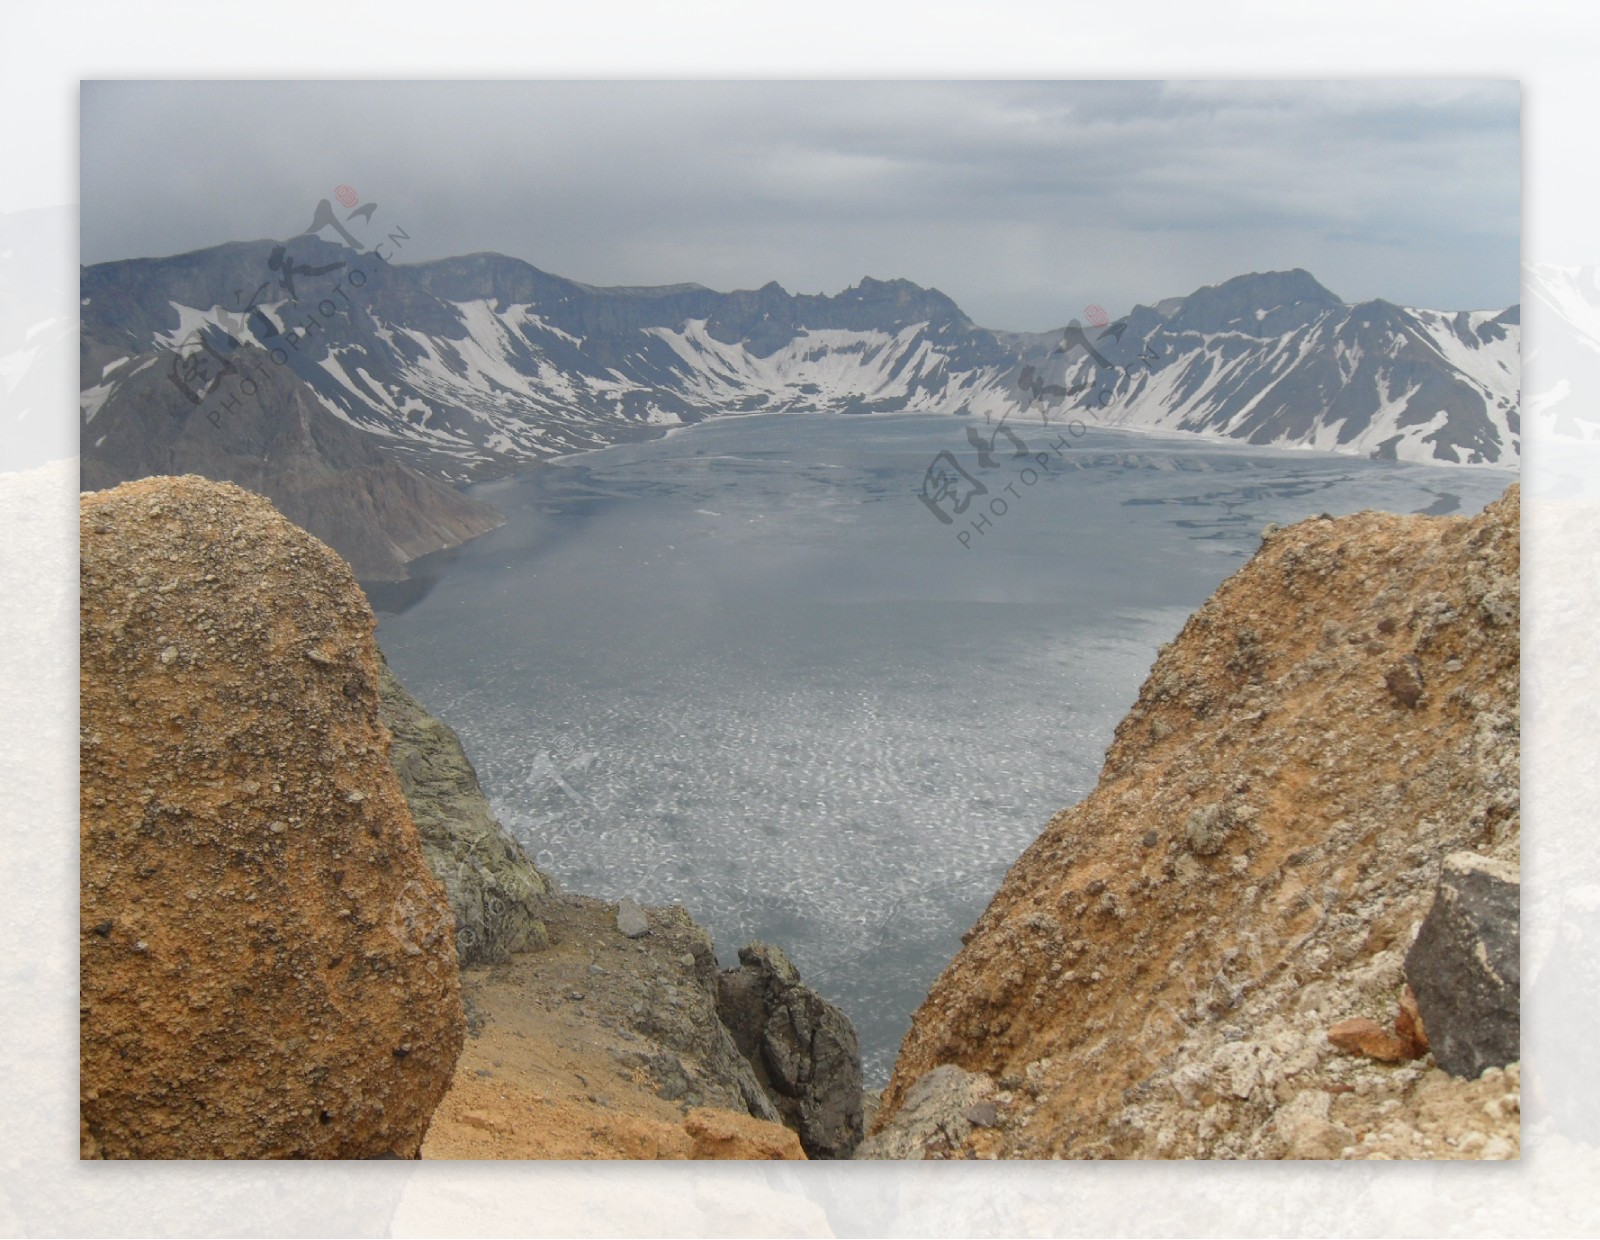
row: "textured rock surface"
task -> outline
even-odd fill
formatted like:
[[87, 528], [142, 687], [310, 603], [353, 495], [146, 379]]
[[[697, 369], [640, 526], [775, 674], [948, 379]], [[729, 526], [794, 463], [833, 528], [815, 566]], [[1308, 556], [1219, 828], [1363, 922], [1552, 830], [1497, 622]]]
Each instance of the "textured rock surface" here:
[[786, 1127], [721, 1110], [698, 1108], [690, 1111], [684, 1122], [684, 1128], [693, 1143], [693, 1157], [697, 1159], [724, 1160], [803, 1160], [805, 1156], [797, 1135]]
[[1442, 858], [1463, 848], [1514, 865], [1519, 855], [1519, 495], [1515, 487], [1476, 518], [1399, 517], [1370, 512], [1271, 531], [1252, 560], [1217, 590], [1162, 652], [1108, 752], [1098, 787], [1085, 801], [1057, 816], [1022, 856], [913, 1021], [883, 1100], [878, 1125], [891, 1124], [916, 1080], [943, 1063], [990, 1075], [1017, 1100], [994, 1153], [1016, 1157], [1284, 1157], [1287, 1141], [1327, 1154], [1332, 1128], [1352, 1134], [1338, 1156], [1515, 1156], [1517, 1109], [1501, 1086], [1478, 1142], [1461, 1145], [1433, 1119], [1486, 1085], [1455, 1081], [1426, 1061], [1385, 1063], [1334, 1048], [1327, 1028], [1354, 1017], [1392, 1028], [1400, 1014], [1406, 951], [1431, 904]]
[[616, 925], [619, 932], [629, 939], [638, 939], [649, 933], [649, 922], [641, 906], [631, 899], [624, 899], [618, 902]]
[[464, 1029], [450, 916], [387, 758], [388, 736], [380, 724], [373, 617], [345, 562], [254, 494], [187, 476], [145, 480], [81, 498], [81, 1125], [85, 1153], [117, 1158], [414, 1156], [460, 1052]]
[[946, 1063], [924, 1075], [910, 1087], [892, 1122], [860, 1144], [853, 1157], [860, 1159], [916, 1160], [948, 1154], [961, 1150], [976, 1128], [998, 1128], [1001, 1112], [993, 1100], [998, 1092], [994, 1080], [982, 1074], [972, 1073]]
[[[631, 1032], [653, 1043], [653, 1050], [634, 1053], [634, 1064], [651, 1078], [662, 1097], [692, 1105], [707, 1104], [740, 1111], [773, 1123], [783, 1119], [718, 1013], [718, 964], [710, 935], [679, 906], [643, 909], [649, 932], [635, 941], [618, 929], [612, 916], [608, 937], [616, 950], [658, 962], [658, 967], [633, 975], [628, 989], [619, 995], [618, 1017]], [[589, 904], [580, 898], [568, 904]]]
[[1520, 1059], [1520, 879], [1518, 867], [1464, 852], [1445, 858], [1436, 898], [1406, 958], [1405, 967], [1437, 1064], [1454, 1076], [1476, 1078], [1488, 1067], [1503, 1067]]
[[438, 1109], [423, 1152], [426, 1158], [802, 1158], [798, 1137], [782, 1123], [715, 1012], [716, 963], [709, 937], [680, 908], [648, 908], [649, 935], [632, 941], [617, 931], [613, 904], [578, 896], [554, 896], [546, 907], [551, 947], [498, 965], [470, 967], [462, 976], [469, 1013], [469, 1037], [449, 1093]]
[[1327, 1036], [1331, 1045], [1344, 1052], [1363, 1055], [1386, 1062], [1398, 1062], [1416, 1057], [1412, 1052], [1412, 1047], [1396, 1033], [1389, 1031], [1368, 1017], [1354, 1017], [1338, 1022], [1329, 1028]]
[[379, 652], [380, 718], [394, 739], [389, 756], [416, 825], [429, 868], [444, 886], [455, 920], [457, 951], [461, 964], [502, 961], [511, 953], [536, 950], [549, 944], [542, 911], [553, 887], [494, 816], [456, 733], [410, 697]]
[[863, 1136], [861, 1063], [855, 1028], [842, 1011], [802, 985], [798, 972], [780, 948], [756, 942], [739, 949], [740, 969], [724, 971], [718, 981], [718, 1013], [785, 1123], [797, 1131], [809, 1158], [832, 1159], [849, 1157]]

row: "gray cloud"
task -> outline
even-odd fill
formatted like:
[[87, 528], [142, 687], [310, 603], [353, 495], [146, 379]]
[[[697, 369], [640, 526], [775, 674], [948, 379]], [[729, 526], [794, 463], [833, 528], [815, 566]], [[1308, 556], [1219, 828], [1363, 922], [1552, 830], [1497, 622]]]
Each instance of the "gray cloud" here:
[[173, 253], [231, 240], [289, 236], [307, 226], [314, 203], [345, 182], [411, 234], [407, 260], [492, 249], [597, 285], [699, 281], [716, 288], [754, 287], [774, 278], [792, 291], [835, 292], [868, 274], [940, 287], [985, 326], [1038, 330], [1060, 325], [1093, 301], [1112, 311], [1254, 270], [1304, 266], [1342, 297], [1448, 308], [1499, 308], [1518, 298], [1520, 91], [1509, 82], [618, 82], [87, 82], [82, 89], [82, 261]]

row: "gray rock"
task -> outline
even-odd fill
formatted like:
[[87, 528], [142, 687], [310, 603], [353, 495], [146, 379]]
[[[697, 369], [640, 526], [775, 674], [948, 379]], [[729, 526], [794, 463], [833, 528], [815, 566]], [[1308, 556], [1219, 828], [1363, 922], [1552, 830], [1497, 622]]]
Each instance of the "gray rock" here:
[[544, 908], [555, 887], [494, 817], [456, 733], [413, 700], [391, 671], [379, 652], [380, 719], [393, 737], [389, 758], [412, 814], [430, 871], [442, 882], [455, 919], [458, 962], [462, 965], [503, 961], [512, 953], [536, 950], [549, 945]]
[[801, 984], [800, 975], [780, 948], [753, 942], [740, 950], [741, 968], [723, 972], [718, 981], [718, 1012], [740, 1054], [746, 1059], [783, 1122], [796, 1131], [809, 1158], [816, 1159], [848, 1158], [863, 1135], [862, 1089], [859, 1047], [854, 1027], [842, 1011]]
[[998, 1109], [993, 1101], [997, 1086], [991, 1077], [946, 1064], [933, 1069], [911, 1085], [898, 1111], [883, 1129], [860, 1144], [854, 1155], [855, 1159], [916, 1160], [958, 1152], [975, 1126], [992, 1127], [999, 1124]]
[[617, 930], [630, 939], [640, 939], [649, 932], [649, 922], [641, 906], [631, 899], [623, 899], [618, 903], [617, 920]]
[[[651, 976], [642, 985], [641, 1000], [630, 1008], [633, 1031], [674, 1055], [674, 1061], [687, 1076], [693, 1093], [703, 1098], [706, 1104], [741, 1111], [768, 1122], [783, 1122], [766, 1091], [719, 1017], [717, 964], [711, 937], [679, 906], [652, 908], [653, 933], [636, 946], [650, 949], [640, 967]], [[695, 961], [692, 979], [686, 981], [676, 968], [656, 968], [648, 961], [679, 959], [686, 954]], [[651, 1060], [641, 1064], [657, 1082], [671, 1088], [672, 1068], [663, 1060]]]
[[1184, 832], [1185, 843], [1195, 855], [1208, 856], [1216, 854], [1222, 847], [1234, 825], [1234, 819], [1228, 807], [1219, 802], [1198, 808], [1191, 812], [1186, 822]]
[[1385, 674], [1385, 685], [1395, 700], [1406, 708], [1416, 708], [1425, 692], [1425, 683], [1419, 660], [1413, 655], [1409, 655], [1390, 667]]
[[1405, 972], [1416, 998], [1434, 1057], [1440, 1067], [1455, 1076], [1475, 1079], [1488, 1067], [1501, 1067], [1520, 1060], [1520, 875], [1515, 865], [1460, 851], [1446, 857], [1434, 902], [1406, 958]]

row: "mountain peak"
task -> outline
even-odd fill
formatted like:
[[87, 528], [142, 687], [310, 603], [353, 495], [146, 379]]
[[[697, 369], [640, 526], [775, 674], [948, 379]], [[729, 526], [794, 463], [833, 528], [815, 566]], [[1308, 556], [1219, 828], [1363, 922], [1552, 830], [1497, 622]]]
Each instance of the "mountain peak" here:
[[1175, 328], [1208, 333], [1229, 330], [1255, 335], [1276, 335], [1308, 324], [1324, 313], [1343, 308], [1343, 302], [1304, 269], [1245, 274], [1212, 286], [1205, 286], [1185, 298], [1169, 319]]
[[1331, 307], [1343, 304], [1339, 298], [1324, 286], [1308, 271], [1300, 267], [1284, 271], [1246, 273], [1199, 292], [1244, 293], [1255, 299], [1258, 308], [1269, 309], [1304, 302], [1313, 302]]
[[970, 326], [971, 320], [951, 298], [936, 288], [926, 288], [904, 278], [881, 280], [864, 275], [858, 284], [846, 289], [830, 300], [837, 304], [851, 303], [889, 308], [896, 322], [926, 321], [937, 324], [952, 323]]
[[[355, 427], [408, 445], [409, 454], [453, 483], [635, 434], [638, 426], [671, 426], [729, 410], [796, 409], [1004, 414], [1040, 406], [1101, 409], [1109, 399], [1115, 423], [1464, 464], [1504, 463], [1518, 452], [1515, 311], [1500, 317], [1430, 314], [1409, 325], [1417, 347], [1398, 356], [1393, 325], [1410, 315], [1383, 302], [1348, 307], [1304, 269], [1254, 272], [1137, 309], [1095, 334], [1086, 354], [1060, 332], [1025, 334], [982, 331], [944, 292], [906, 279], [869, 277], [833, 293], [791, 293], [775, 282], [721, 293], [698, 284], [600, 288], [544, 272], [516, 258], [483, 253], [426, 262], [380, 264], [301, 349], [288, 350], [282, 374]], [[89, 267], [82, 272], [80, 373], [87, 462], [138, 455], [144, 373], [191, 413], [167, 372], [144, 369], [145, 362], [197, 328], [237, 288], [253, 289], [269, 276], [270, 241], [169, 258]], [[299, 286], [302, 313], [314, 314], [351, 256], [308, 237], [293, 247], [296, 263], [331, 269]], [[294, 310], [280, 308], [251, 323], [255, 345], [269, 349], [271, 330], [294, 330]], [[1397, 366], [1411, 395], [1398, 410], [1383, 398]], [[131, 428], [125, 438], [105, 431], [119, 409]], [[209, 432], [208, 409], [188, 421]]]

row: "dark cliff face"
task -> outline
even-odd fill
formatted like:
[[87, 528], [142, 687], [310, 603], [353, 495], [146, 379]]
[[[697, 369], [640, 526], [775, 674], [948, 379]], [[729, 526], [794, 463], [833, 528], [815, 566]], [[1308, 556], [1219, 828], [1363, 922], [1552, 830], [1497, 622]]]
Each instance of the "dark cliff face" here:
[[780, 948], [755, 941], [739, 949], [740, 968], [721, 972], [716, 983], [717, 1013], [785, 1124], [797, 1132], [810, 1159], [849, 1158], [863, 1137], [863, 1089], [858, 1039], [852, 1023], [843, 1011], [802, 985], [798, 972]]
[[414, 819], [428, 866], [443, 885], [455, 916], [457, 949], [461, 965], [501, 962], [514, 953], [532, 951], [549, 945], [545, 908], [555, 889], [493, 815], [456, 733], [447, 725], [427, 712], [402, 686], [379, 651], [380, 719], [394, 737], [389, 758]]

